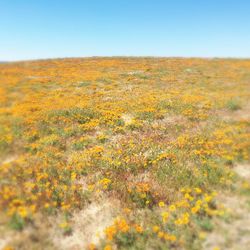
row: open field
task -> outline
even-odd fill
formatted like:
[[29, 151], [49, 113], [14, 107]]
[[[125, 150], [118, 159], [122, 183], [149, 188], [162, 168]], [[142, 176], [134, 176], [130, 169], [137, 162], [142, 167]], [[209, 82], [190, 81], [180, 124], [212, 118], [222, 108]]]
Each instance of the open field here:
[[88, 58], [84, 59], [62, 59], [0, 64], [0, 249], [61, 249], [65, 250], [92, 249], [206, 249], [210, 250], [227, 249], [247, 250], [250, 244], [250, 166], [249, 162], [250, 134], [250, 60], [222, 59], [134, 58]]

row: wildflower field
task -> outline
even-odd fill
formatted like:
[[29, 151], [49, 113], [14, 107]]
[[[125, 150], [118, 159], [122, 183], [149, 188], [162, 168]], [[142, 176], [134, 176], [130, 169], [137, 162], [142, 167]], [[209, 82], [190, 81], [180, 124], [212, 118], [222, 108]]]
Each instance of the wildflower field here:
[[76, 58], [70, 59], [46, 60], [0, 64], [0, 249], [10, 250], [21, 249], [73, 249], [115, 249], [209, 249], [213, 250], [232, 249], [247, 250], [250, 244], [250, 167], [249, 160], [250, 136], [250, 60], [226, 59], [137, 58]]

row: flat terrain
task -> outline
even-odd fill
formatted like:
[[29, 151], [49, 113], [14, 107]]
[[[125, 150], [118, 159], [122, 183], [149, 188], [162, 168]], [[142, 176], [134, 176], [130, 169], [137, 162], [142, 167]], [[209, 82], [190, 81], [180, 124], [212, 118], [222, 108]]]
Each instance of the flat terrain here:
[[247, 250], [250, 244], [250, 84], [250, 60], [222, 59], [140, 58], [77, 58], [9, 63], [0, 64], [0, 249], [50, 250], [55, 249], [69, 250], [88, 249], [180, 249], [207, 250], [230, 249]]

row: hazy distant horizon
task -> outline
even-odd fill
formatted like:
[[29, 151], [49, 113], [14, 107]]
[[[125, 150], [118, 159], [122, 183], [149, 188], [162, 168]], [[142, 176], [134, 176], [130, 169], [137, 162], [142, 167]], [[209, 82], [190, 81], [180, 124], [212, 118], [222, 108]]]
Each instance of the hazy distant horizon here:
[[92, 59], [94, 58], [99, 59], [103, 59], [108, 58], [106, 59], [115, 58], [113, 59], [118, 58], [116, 59], [122, 58], [127, 59], [125, 58], [130, 58], [141, 59], [145, 58], [166, 59], [198, 59], [211, 60], [215, 59], [222, 60], [250, 60], [250, 57], [216, 57], [218, 56], [210, 57], [201, 57], [203, 56], [198, 57], [194, 57], [190, 56], [191, 57], [175, 56], [80, 56], [78, 57], [62, 57], [42, 58], [35, 58], [16, 60], [0, 60], [0, 63], [9, 63], [22, 62], [50, 60], [55, 60], [74, 59]]

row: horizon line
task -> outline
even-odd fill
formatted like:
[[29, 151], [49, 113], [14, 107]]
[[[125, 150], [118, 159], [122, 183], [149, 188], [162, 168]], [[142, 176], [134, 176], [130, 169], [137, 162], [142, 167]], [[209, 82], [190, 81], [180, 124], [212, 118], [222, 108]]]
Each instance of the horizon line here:
[[29, 62], [39, 61], [54, 60], [74, 59], [85, 59], [98, 58], [102, 59], [117, 58], [136, 58], [140, 59], [144, 58], [148, 58], [148, 59], [152, 58], [158, 59], [156, 58], [167, 59], [202, 59], [206, 60], [217, 59], [225, 59], [244, 60], [250, 60], [250, 57], [234, 56], [154, 56], [150, 55], [140, 56], [126, 56], [122, 55], [108, 56], [100, 56], [94, 55], [92, 56], [74, 56], [58, 57], [38, 58], [34, 58], [11, 60], [0, 60], [0, 64], [10, 63]]

